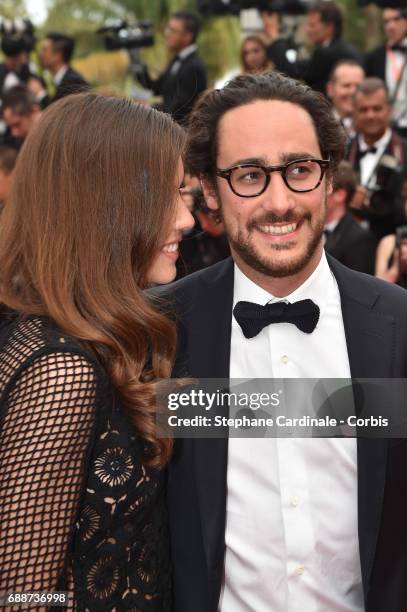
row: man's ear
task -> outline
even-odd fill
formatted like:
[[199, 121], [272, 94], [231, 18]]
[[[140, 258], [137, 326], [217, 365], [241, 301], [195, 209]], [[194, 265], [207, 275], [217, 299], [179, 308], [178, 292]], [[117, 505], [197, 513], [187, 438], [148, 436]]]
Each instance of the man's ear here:
[[326, 86], [326, 90], [327, 96], [331, 99], [332, 99], [333, 87], [333, 85], [331, 81], [328, 81], [327, 85]]
[[326, 183], [327, 195], [331, 195], [333, 192], [333, 176], [328, 176], [326, 180]]
[[208, 208], [212, 210], [218, 210], [219, 208], [218, 197], [214, 186], [210, 180], [206, 178], [201, 178], [200, 181], [202, 191], [204, 195], [205, 201]]

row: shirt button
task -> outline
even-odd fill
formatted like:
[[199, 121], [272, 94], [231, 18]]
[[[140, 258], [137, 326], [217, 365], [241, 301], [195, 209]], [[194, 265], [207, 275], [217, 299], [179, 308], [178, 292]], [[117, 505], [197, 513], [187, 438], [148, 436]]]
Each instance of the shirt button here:
[[283, 364], [287, 364], [289, 360], [288, 356], [287, 355], [283, 355], [281, 358], [281, 360]]
[[298, 576], [299, 574], [299, 576], [303, 574], [305, 570], [304, 566], [300, 565], [302, 566], [298, 566], [295, 571]]
[[296, 496], [292, 496], [290, 499], [290, 505], [294, 507], [297, 507], [299, 504], [299, 498]]

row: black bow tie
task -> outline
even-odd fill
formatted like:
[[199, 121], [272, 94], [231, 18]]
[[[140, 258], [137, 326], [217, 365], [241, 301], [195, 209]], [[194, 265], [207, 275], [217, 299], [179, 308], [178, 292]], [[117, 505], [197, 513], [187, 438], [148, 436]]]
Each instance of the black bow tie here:
[[360, 159], [369, 153], [375, 154], [377, 151], [377, 147], [373, 146], [370, 147], [363, 151], [361, 150], [359, 150], [359, 159]]
[[306, 299], [294, 303], [278, 302], [264, 305], [264, 306], [250, 302], [242, 301], [237, 303], [234, 308], [233, 313], [236, 320], [240, 326], [245, 337], [250, 338], [254, 337], [265, 327], [272, 323], [288, 322], [296, 325], [298, 329], [305, 333], [311, 333], [315, 328], [318, 322], [320, 314], [320, 309], [312, 300]]
[[404, 53], [407, 52], [407, 47], [401, 44], [401, 43], [397, 43], [391, 46], [391, 48], [392, 51], [399, 51]]

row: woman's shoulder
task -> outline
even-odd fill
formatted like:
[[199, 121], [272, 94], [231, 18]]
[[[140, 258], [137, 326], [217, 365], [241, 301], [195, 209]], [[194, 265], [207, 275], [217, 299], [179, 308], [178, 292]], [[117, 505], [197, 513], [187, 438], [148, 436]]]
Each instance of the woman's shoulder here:
[[0, 390], [1, 394], [7, 387], [13, 387], [23, 378], [28, 379], [28, 372], [31, 372], [31, 380], [43, 381], [58, 383], [71, 381], [75, 387], [84, 383], [93, 385], [95, 389], [108, 383], [107, 375], [91, 348], [63, 331], [50, 318], [39, 316], [30, 316], [4, 309], [0, 313]]

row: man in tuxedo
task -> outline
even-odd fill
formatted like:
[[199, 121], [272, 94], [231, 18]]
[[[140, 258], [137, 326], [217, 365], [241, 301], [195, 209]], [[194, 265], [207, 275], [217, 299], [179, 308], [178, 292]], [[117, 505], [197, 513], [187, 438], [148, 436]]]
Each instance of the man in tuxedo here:
[[77, 93], [89, 89], [89, 85], [83, 77], [69, 65], [73, 55], [75, 43], [73, 38], [67, 35], [56, 32], [49, 32], [45, 37], [42, 43], [39, 55], [41, 64], [44, 69], [49, 70], [52, 75], [55, 86], [55, 94], [50, 101], [52, 102], [72, 93]]
[[356, 90], [354, 100], [354, 124], [357, 135], [351, 140], [347, 156], [359, 178], [359, 185], [350, 207], [358, 210], [358, 214], [369, 222], [370, 228], [378, 240], [388, 234], [394, 233], [397, 226], [404, 223], [404, 199], [402, 195], [402, 188], [407, 176], [407, 143], [390, 127], [391, 107], [384, 81], [371, 76], [361, 83]]
[[327, 200], [327, 212], [324, 231], [325, 239], [325, 250], [343, 264], [354, 270], [374, 275], [375, 265], [376, 241], [372, 233], [357, 222], [349, 211], [349, 204], [355, 192], [357, 184], [356, 176], [349, 162], [341, 161], [333, 181], [333, 189]]
[[198, 16], [188, 11], [179, 11], [171, 15], [164, 32], [166, 46], [169, 52], [173, 57], [164, 72], [156, 79], [151, 78], [145, 66], [141, 66], [138, 76], [140, 83], [145, 87], [152, 90], [155, 95], [163, 96], [163, 103], [160, 109], [170, 114], [178, 122], [184, 124], [197, 98], [207, 88], [207, 79], [206, 68], [198, 54], [196, 42], [201, 26]]
[[267, 42], [267, 54], [273, 65], [277, 70], [296, 79], [297, 74], [296, 61], [297, 61], [298, 49], [292, 36], [287, 37], [281, 35], [281, 14], [273, 9], [272, 2], [269, 7], [265, 8], [260, 11], [263, 24], [264, 32]]
[[385, 8], [382, 13], [383, 23], [386, 36], [386, 43], [367, 54], [365, 60], [366, 76], [378, 77], [383, 80], [386, 84], [394, 110], [393, 117], [395, 126], [403, 137], [407, 137], [407, 9], [397, 8]]
[[335, 65], [342, 59], [353, 59], [361, 63], [362, 59], [358, 51], [342, 38], [343, 20], [341, 9], [333, 0], [316, 0], [309, 8], [305, 27], [307, 36], [310, 42], [315, 48], [308, 62], [299, 63], [298, 69], [300, 77], [304, 79], [311, 87], [326, 94], [326, 87], [331, 73]]
[[[238, 76], [222, 89], [205, 93], [191, 117], [187, 168], [201, 179], [208, 206], [223, 219], [233, 257], [189, 276], [160, 291], [175, 307], [179, 324], [178, 355], [173, 375], [209, 378], [297, 378], [402, 377], [407, 375], [407, 295], [402, 289], [351, 270], [324, 254], [323, 241], [327, 197], [332, 192], [332, 178], [343, 153], [343, 134], [327, 100], [308, 87], [277, 73]], [[407, 511], [406, 443], [375, 439], [236, 439], [177, 439], [167, 481], [174, 580], [175, 612], [238, 612], [335, 611], [402, 612], [407, 596], [407, 536], [404, 524]], [[244, 313], [246, 300], [253, 314]]]

